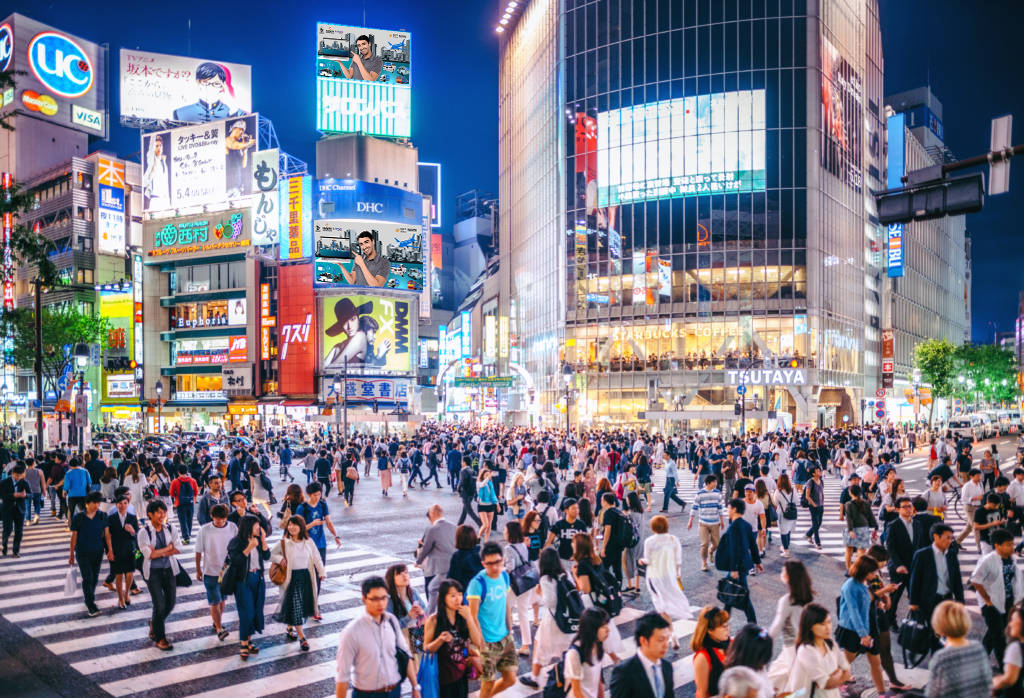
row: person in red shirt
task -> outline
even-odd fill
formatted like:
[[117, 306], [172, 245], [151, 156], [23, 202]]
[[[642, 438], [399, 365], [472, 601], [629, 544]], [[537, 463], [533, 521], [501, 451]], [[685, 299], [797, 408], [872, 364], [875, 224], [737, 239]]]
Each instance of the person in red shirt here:
[[178, 476], [170, 483], [169, 492], [173, 501], [179, 522], [182, 540], [186, 545], [190, 542], [195, 501], [199, 494], [199, 487], [197, 483], [188, 473], [187, 467], [183, 465], [178, 467]]

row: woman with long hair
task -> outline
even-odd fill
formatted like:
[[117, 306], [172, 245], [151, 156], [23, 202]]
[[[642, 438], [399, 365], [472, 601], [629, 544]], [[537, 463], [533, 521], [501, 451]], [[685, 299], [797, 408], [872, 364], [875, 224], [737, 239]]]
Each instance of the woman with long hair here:
[[572, 637], [559, 629], [554, 617], [558, 596], [557, 587], [559, 580], [564, 574], [557, 548], [552, 545], [541, 550], [538, 563], [540, 580], [535, 592], [541, 599], [544, 610], [534, 638], [534, 644], [531, 675], [520, 677], [520, 682], [534, 689], [539, 688], [538, 679], [542, 667], [558, 659], [570, 644]]
[[605, 652], [604, 643], [608, 638], [611, 626], [609, 614], [600, 608], [587, 608], [580, 616], [578, 631], [565, 654], [564, 665], [564, 674], [569, 686], [568, 694], [576, 698], [598, 698], [603, 695], [601, 670]]
[[141, 512], [146, 502], [145, 493], [149, 485], [148, 479], [141, 472], [138, 462], [131, 462], [128, 466], [122, 478], [121, 482], [122, 486], [128, 487], [132, 502], [136, 511]]
[[634, 528], [640, 532], [640, 539], [636, 546], [625, 549], [625, 565], [624, 576], [626, 577], [628, 586], [627, 591], [631, 591], [636, 594], [640, 591], [640, 579], [638, 562], [642, 554], [644, 544], [649, 530], [644, 521], [645, 509], [638, 492], [629, 492], [626, 496], [624, 502], [624, 511], [631, 521]]
[[[597, 592], [609, 583], [617, 583], [614, 575], [606, 572], [600, 556], [595, 549], [592, 538], [587, 533], [576, 533], [572, 540], [572, 571], [575, 584], [581, 594], [586, 607], [596, 606], [602, 599]], [[613, 661], [617, 661], [625, 649], [617, 627], [611, 625], [605, 648]]]
[[390, 456], [386, 448], [379, 448], [377, 451], [377, 468], [381, 483], [382, 491], [382, 496], [388, 496], [388, 491], [393, 484]]
[[1003, 655], [1003, 672], [993, 678], [992, 689], [995, 694], [1010, 698], [1018, 698], [1024, 695], [1024, 650], [1024, 607], [1017, 605], [1010, 611], [1006, 633], [1009, 643]]
[[438, 610], [425, 621], [423, 636], [423, 649], [427, 652], [436, 653], [438, 661], [439, 698], [468, 698], [468, 678], [471, 660], [477, 653], [474, 647], [483, 647], [483, 638], [478, 624], [468, 605], [464, 603], [463, 587], [456, 581], [448, 579], [440, 583]]
[[[643, 544], [643, 555], [640, 561], [647, 566], [646, 581], [654, 609], [672, 624], [674, 620], [693, 618], [693, 611], [682, 588], [681, 575], [681, 544], [676, 536], [668, 532], [669, 526], [666, 516], [657, 515], [650, 521], [650, 528], [653, 533]], [[678, 648], [679, 644], [673, 633], [673, 646]]]
[[[890, 595], [898, 589], [899, 585], [895, 583], [885, 584], [879, 574], [872, 578], [868, 585], [873, 597], [872, 620], [872, 627], [876, 634], [879, 659], [883, 670], [890, 680], [890, 689], [894, 691], [906, 691], [912, 688], [898, 679], [892, 652], [892, 641], [890, 629], [890, 617], [891, 599]], [[885, 566], [889, 559], [889, 554], [884, 545], [872, 545], [865, 554], [877, 562], [880, 569]]]
[[506, 491], [506, 505], [509, 518], [517, 520], [521, 520], [525, 514], [526, 508], [526, 499], [527, 489], [525, 485], [525, 475], [521, 472], [517, 472], [514, 476], [511, 484]]
[[156, 489], [159, 498], [166, 506], [168, 511], [173, 511], [173, 503], [170, 494], [170, 484], [172, 479], [159, 459], [151, 458], [150, 462], [152, 466], [152, 475], [150, 481]]
[[615, 491], [608, 477], [603, 476], [597, 479], [595, 497], [595, 501], [600, 501], [600, 499], [605, 492], [609, 492], [615, 495]]
[[872, 596], [869, 586], [878, 574], [879, 564], [871, 557], [865, 555], [858, 558], [850, 569], [850, 575], [841, 588], [839, 606], [839, 626], [835, 636], [838, 644], [844, 652], [846, 660], [850, 665], [861, 654], [867, 655], [873, 681], [879, 694], [885, 691], [882, 668], [878, 652], [877, 626], [872, 621]]
[[787, 560], [784, 564], [780, 576], [782, 581], [787, 585], [788, 593], [779, 598], [774, 619], [768, 631], [770, 636], [774, 639], [781, 636], [784, 648], [791, 647], [795, 644], [800, 617], [805, 607], [813, 601], [814, 593], [810, 577], [807, 570], [802, 561], [798, 560]]
[[[505, 530], [506, 545], [504, 549], [504, 560], [505, 570], [510, 574], [515, 570], [530, 564], [529, 554], [520, 522], [514, 520], [506, 523]], [[522, 640], [522, 644], [519, 650], [519, 655], [530, 656], [532, 648], [532, 640], [530, 618], [530, 607], [536, 596], [531, 588], [515, 596], [514, 605], [517, 611], [517, 618]]]
[[100, 511], [107, 515], [113, 509], [114, 505], [115, 492], [119, 485], [116, 469], [107, 466], [104, 470], [100, 479], [100, 492], [102, 497], [102, 501], [100, 505]]
[[286, 625], [286, 636], [289, 641], [299, 639], [301, 651], [309, 651], [309, 645], [303, 632], [303, 625], [307, 618], [319, 615], [318, 602], [318, 591], [320, 584], [325, 578], [325, 569], [315, 544], [309, 537], [304, 518], [292, 514], [285, 525], [285, 533], [271, 555], [272, 564], [285, 565], [286, 576], [280, 587], [281, 592], [275, 620]]
[[292, 516], [299, 506], [306, 500], [301, 486], [293, 483], [288, 486], [284, 495], [279, 512], [280, 519], [278, 527], [282, 530], [286, 529]]
[[832, 638], [832, 623], [829, 613], [820, 604], [810, 603], [802, 610], [795, 644], [796, 650], [795, 659], [791, 666], [784, 687], [787, 692], [804, 691], [804, 695], [826, 698], [840, 698], [842, 685], [852, 677], [848, 663]]
[[758, 695], [774, 696], [775, 692], [771, 681], [768, 676], [766, 669], [771, 660], [773, 648], [773, 641], [768, 632], [755, 624], [747, 623], [733, 639], [726, 654], [724, 664], [727, 669], [734, 667], [747, 667], [755, 673], [761, 685]]
[[717, 695], [719, 691], [718, 683], [725, 666], [726, 653], [730, 644], [729, 623], [729, 612], [717, 606], [706, 606], [699, 613], [696, 627], [691, 638], [691, 648], [694, 653], [693, 659], [694, 677], [697, 698], [706, 698]]
[[480, 468], [477, 480], [477, 489], [478, 509], [477, 513], [481, 521], [479, 537], [483, 543], [488, 543], [497, 509], [497, 498], [492, 480], [492, 471], [485, 465]]
[[262, 481], [262, 477], [263, 471], [256, 462], [251, 462], [248, 468], [249, 483], [251, 495], [251, 502], [264, 510], [265, 514], [268, 519], [272, 516], [269, 503], [272, 497], [272, 491], [265, 487]]
[[236, 605], [239, 621], [240, 657], [246, 661], [250, 654], [258, 653], [259, 649], [250, 641], [254, 633], [262, 633], [264, 626], [264, 609], [266, 589], [264, 570], [265, 563], [270, 557], [270, 551], [259, 518], [253, 515], [245, 515], [238, 521], [238, 533], [228, 544], [227, 557], [232, 568], [238, 571], [238, 581], [235, 593]]
[[387, 569], [385, 579], [389, 596], [387, 611], [396, 617], [410, 649], [410, 659], [414, 667], [418, 667], [419, 655], [423, 645], [423, 627], [426, 604], [412, 586], [407, 565], [398, 562]]

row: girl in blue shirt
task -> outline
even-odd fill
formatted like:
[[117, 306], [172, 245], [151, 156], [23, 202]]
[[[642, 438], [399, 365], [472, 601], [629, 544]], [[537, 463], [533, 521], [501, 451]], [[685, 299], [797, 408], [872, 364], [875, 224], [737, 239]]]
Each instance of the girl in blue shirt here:
[[477, 484], [478, 514], [481, 520], [480, 535], [480, 541], [484, 543], [488, 542], [497, 508], [498, 500], [491, 480], [492, 472], [485, 464], [480, 471]]

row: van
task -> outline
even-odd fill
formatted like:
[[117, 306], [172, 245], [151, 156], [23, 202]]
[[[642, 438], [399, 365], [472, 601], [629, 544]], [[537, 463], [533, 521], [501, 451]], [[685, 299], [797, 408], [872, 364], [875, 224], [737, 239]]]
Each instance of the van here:
[[975, 431], [979, 440], [988, 439], [994, 437], [996, 433], [996, 429], [990, 416], [984, 412], [980, 412], [969, 415], [975, 428]]
[[972, 421], [968, 416], [956, 417], [950, 420], [947, 426], [948, 430], [958, 439], [963, 438], [969, 438], [974, 441], [976, 435]]
[[1020, 421], [1019, 414], [1009, 410], [1000, 410], [996, 413], [999, 424], [999, 431], [1001, 435], [1011, 434], [1015, 434], [1019, 432]]

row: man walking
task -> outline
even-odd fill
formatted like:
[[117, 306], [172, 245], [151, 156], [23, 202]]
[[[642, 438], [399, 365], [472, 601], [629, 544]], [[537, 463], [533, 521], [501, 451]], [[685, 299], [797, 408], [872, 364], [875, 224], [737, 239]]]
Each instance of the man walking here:
[[420, 698], [414, 663], [408, 661], [406, 678], [399, 674], [397, 649], [409, 654], [410, 648], [396, 618], [386, 610], [390, 598], [385, 580], [377, 575], [362, 581], [361, 594], [365, 612], [352, 620], [340, 633], [336, 661], [336, 698], [347, 698], [349, 684], [353, 684], [353, 698], [398, 698], [401, 692], [401, 684], [407, 677], [412, 687], [412, 698]]
[[993, 550], [982, 557], [978, 562], [969, 580], [978, 595], [982, 614], [986, 624], [986, 632], [982, 642], [987, 652], [992, 652], [1001, 665], [1006, 645], [1005, 633], [1009, 610], [1024, 598], [1024, 576], [1013, 560], [1013, 536], [1009, 531], [1000, 528], [991, 532], [991, 541]]
[[228, 493], [224, 491], [223, 484], [223, 478], [219, 472], [214, 471], [208, 476], [207, 485], [207, 490], [200, 499], [196, 515], [197, 519], [201, 527], [213, 521], [211, 513], [212, 508], [218, 504], [224, 504], [226, 508], [230, 508], [230, 503]]
[[681, 511], [685, 511], [686, 503], [679, 498], [677, 494], [678, 469], [675, 459], [669, 457], [666, 462], [666, 479], [665, 483], [663, 505], [661, 511], [663, 513], [668, 512], [669, 500], [673, 501], [681, 506]]
[[103, 496], [98, 492], [89, 492], [84, 499], [84, 510], [73, 516], [70, 526], [72, 534], [70, 544], [69, 565], [74, 565], [77, 560], [81, 576], [82, 590], [89, 617], [95, 617], [101, 612], [95, 602], [95, 589], [97, 585], [104, 551], [110, 561], [114, 559], [106, 514], [99, 511], [99, 506]]
[[181, 464], [178, 468], [178, 476], [171, 482], [169, 490], [178, 518], [182, 540], [184, 544], [189, 544], [191, 536], [192, 520], [194, 512], [194, 502], [199, 490], [198, 484], [189, 474], [188, 468]]
[[68, 498], [69, 522], [80, 509], [84, 509], [84, 502], [86, 494], [90, 491], [93, 482], [87, 470], [83, 467], [80, 459], [76, 457], [70, 460], [70, 467], [64, 477], [64, 490]]
[[664, 659], [673, 636], [672, 625], [661, 615], [650, 611], [637, 621], [634, 634], [637, 651], [631, 658], [615, 665], [612, 671], [610, 685], [610, 698], [639, 698], [645, 696], [656, 698], [671, 698], [674, 694], [674, 680], [672, 663]]
[[25, 509], [31, 489], [25, 479], [26, 467], [23, 463], [16, 463], [11, 471], [10, 476], [0, 482], [0, 514], [2, 518], [3, 535], [2, 552], [3, 556], [7, 556], [9, 538], [13, 532], [13, 557], [19, 557], [25, 521]]
[[477, 493], [476, 483], [477, 473], [473, 468], [469, 457], [463, 457], [463, 461], [464, 465], [459, 475], [457, 491], [462, 501], [462, 511], [458, 521], [457, 525], [462, 525], [467, 516], [475, 522], [478, 528], [483, 524], [473, 508], [473, 503]]
[[481, 558], [484, 568], [468, 584], [466, 593], [471, 612], [479, 624], [484, 643], [480, 651], [482, 663], [480, 698], [490, 698], [514, 685], [516, 681], [517, 658], [515, 644], [511, 636], [512, 618], [512, 597], [509, 574], [503, 569], [504, 559], [501, 547], [498, 543], [486, 543], [481, 550]]
[[222, 642], [228, 635], [228, 631], [223, 628], [222, 621], [225, 603], [220, 591], [219, 579], [227, 554], [228, 542], [237, 535], [237, 526], [227, 520], [229, 511], [227, 504], [219, 503], [214, 505], [210, 511], [211, 521], [201, 526], [198, 533], [195, 549], [196, 579], [204, 585], [215, 632]]
[[25, 520], [33, 525], [38, 523], [40, 513], [42, 509], [43, 500], [46, 494], [46, 485], [43, 473], [36, 465], [35, 458], [29, 457], [25, 459], [26, 470], [25, 478], [30, 490], [30, 496], [26, 499]]
[[704, 489], [695, 496], [694, 506], [691, 510], [687, 526], [688, 530], [692, 528], [695, 513], [698, 519], [701, 545], [700, 551], [702, 563], [702, 571], [708, 571], [708, 559], [713, 560], [719, 545], [721, 533], [724, 528], [723, 503], [722, 494], [716, 489], [717, 483], [717, 477], [711, 473], [704, 481]]
[[759, 573], [763, 571], [755, 535], [751, 526], [743, 517], [747, 507], [745, 501], [737, 498], [730, 501], [728, 512], [730, 523], [721, 540], [721, 550], [715, 565], [719, 570], [729, 572], [729, 576], [745, 589], [747, 593], [735, 603], [726, 603], [724, 607], [727, 612], [734, 607], [744, 610], [748, 623], [756, 623], [756, 613], [751, 601], [747, 579], [748, 572], [753, 568]]
[[932, 544], [916, 551], [912, 563], [908, 593], [911, 611], [920, 612], [920, 619], [928, 624], [934, 609], [941, 601], [954, 599], [963, 604], [964, 600], [963, 582], [958, 559], [958, 547], [953, 546], [953, 531], [951, 527], [942, 523], [933, 524], [930, 532]]
[[427, 593], [428, 603], [431, 596], [431, 581], [438, 575], [446, 575], [455, 549], [455, 540], [456, 526], [445, 520], [442, 506], [435, 504], [428, 511], [427, 515], [430, 525], [426, 530], [421, 540], [419, 552], [415, 564], [424, 571], [424, 587]]

